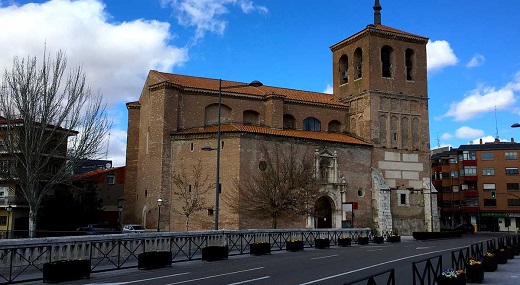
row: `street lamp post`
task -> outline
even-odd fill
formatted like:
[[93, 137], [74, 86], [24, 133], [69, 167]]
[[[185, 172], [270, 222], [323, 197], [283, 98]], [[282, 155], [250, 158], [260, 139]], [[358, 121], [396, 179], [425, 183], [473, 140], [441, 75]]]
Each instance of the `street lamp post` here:
[[160, 213], [162, 202], [164, 201], [160, 198], [158, 198], [157, 203], [158, 207], [158, 211], [157, 228], [157, 232], [161, 231], [160, 230], [160, 219], [161, 211]]
[[7, 213], [8, 213], [6, 225], [6, 230], [7, 228], [6, 234], [6, 238], [9, 239], [10, 237], [10, 231], [9, 226], [10, 216], [13, 209], [13, 207], [9, 204], [6, 208]]
[[118, 222], [119, 230], [122, 230], [122, 223], [121, 223], [122, 221], [121, 220], [123, 208], [123, 205], [119, 205], [118, 208]]
[[208, 146], [203, 146], [201, 149], [205, 151], [217, 150], [216, 167], [216, 183], [215, 204], [215, 208], [214, 217], [215, 215], [214, 229], [218, 231], [219, 205], [220, 183], [220, 164], [221, 136], [221, 122], [222, 90], [225, 89], [238, 88], [250, 86], [253, 87], [259, 87], [264, 85], [259, 81], [255, 80], [248, 84], [235, 85], [222, 87], [222, 79], [219, 79], [218, 100], [218, 108], [217, 131], [217, 148], [212, 148]]

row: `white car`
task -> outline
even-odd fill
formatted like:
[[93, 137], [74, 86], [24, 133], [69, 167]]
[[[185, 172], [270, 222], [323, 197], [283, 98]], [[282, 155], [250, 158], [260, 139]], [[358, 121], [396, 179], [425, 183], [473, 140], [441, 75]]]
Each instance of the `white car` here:
[[133, 232], [136, 233], [144, 232], [145, 230], [146, 229], [142, 226], [138, 224], [129, 224], [124, 226], [122, 232], [125, 233]]

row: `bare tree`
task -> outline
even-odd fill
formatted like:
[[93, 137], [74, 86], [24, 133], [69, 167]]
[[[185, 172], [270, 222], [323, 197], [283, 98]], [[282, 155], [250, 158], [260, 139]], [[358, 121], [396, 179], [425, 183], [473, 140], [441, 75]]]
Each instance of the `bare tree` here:
[[187, 174], [183, 160], [181, 159], [180, 165], [178, 169], [179, 171], [173, 174], [172, 180], [174, 187], [173, 194], [176, 200], [178, 199], [181, 206], [177, 208], [174, 207], [174, 211], [185, 216], [185, 228], [187, 232], [189, 228], [190, 217], [195, 213], [202, 210], [206, 207], [206, 202], [204, 197], [210, 190], [214, 188], [214, 184], [209, 182], [209, 176], [203, 174], [202, 167], [202, 161], [199, 159], [195, 165], [194, 164], [190, 175]]
[[262, 145], [260, 149], [265, 162], [259, 171], [251, 174], [236, 183], [238, 190], [237, 194], [228, 196], [227, 202], [233, 210], [243, 217], [271, 221], [272, 228], [277, 228], [279, 219], [295, 217], [305, 217], [312, 214], [315, 202], [322, 194], [317, 181], [313, 152], [308, 149], [300, 149], [292, 144], [287, 144], [283, 150], [281, 145], [276, 144], [270, 147]]
[[29, 206], [29, 236], [35, 237], [38, 209], [45, 195], [52, 193], [53, 188], [59, 184], [69, 184], [72, 171], [81, 160], [99, 157], [106, 147], [105, 138], [109, 131], [110, 124], [105, 111], [106, 106], [103, 102], [100, 94], [94, 94], [86, 84], [86, 79], [81, 67], [67, 70], [67, 61], [63, 51], [58, 51], [53, 59], [45, 50], [43, 59], [40, 65], [35, 57], [24, 59], [14, 57], [12, 69], [4, 71], [0, 94], [0, 139], [4, 142], [0, 148], [0, 159], [4, 165], [8, 165], [8, 170], [1, 177], [6, 178], [27, 201]]

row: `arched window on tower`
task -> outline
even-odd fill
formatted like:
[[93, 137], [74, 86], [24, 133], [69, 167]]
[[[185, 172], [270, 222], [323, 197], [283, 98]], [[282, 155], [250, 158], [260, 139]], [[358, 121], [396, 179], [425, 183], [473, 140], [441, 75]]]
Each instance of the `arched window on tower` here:
[[343, 84], [348, 83], [348, 60], [348, 56], [344, 55], [342, 55], [339, 61], [339, 68], [340, 84]]
[[341, 124], [340, 122], [336, 120], [333, 120], [329, 122], [328, 126], [328, 130], [329, 132], [333, 132], [337, 133], [341, 132]]
[[354, 79], [357, 79], [362, 78], [362, 50], [361, 48], [357, 48], [354, 53], [354, 64], [355, 68]]
[[319, 120], [313, 117], [309, 117], [304, 120], [304, 130], [307, 131], [312, 131], [319, 132], [321, 129], [321, 124]]
[[283, 116], [283, 129], [295, 129], [296, 127], [296, 122], [295, 118], [291, 115], [289, 114], [287, 114]]
[[381, 52], [382, 73], [382, 77], [389, 78], [393, 77], [392, 76], [392, 54], [393, 50], [391, 46], [386, 45], [382, 47]]
[[410, 81], [414, 80], [414, 63], [415, 65], [414, 58], [414, 51], [411, 49], [406, 49], [405, 53], [406, 77], [409, 82]]

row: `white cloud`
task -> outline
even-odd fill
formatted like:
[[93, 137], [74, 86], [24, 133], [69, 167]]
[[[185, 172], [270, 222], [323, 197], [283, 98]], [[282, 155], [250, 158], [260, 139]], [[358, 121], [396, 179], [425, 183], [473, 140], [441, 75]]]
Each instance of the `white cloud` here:
[[427, 52], [427, 67], [428, 71], [437, 71], [443, 69], [444, 67], [456, 65], [459, 61], [454, 52], [447, 41], [441, 40], [436, 41], [428, 41], [426, 46]]
[[477, 54], [466, 64], [466, 67], [471, 68], [480, 66], [485, 63], [485, 59], [483, 55]]
[[327, 84], [327, 86], [325, 90], [324, 89], [323, 93], [332, 94], [333, 94], [333, 87], [329, 84]]
[[227, 22], [223, 16], [228, 13], [228, 6], [239, 6], [243, 13], [250, 13], [254, 11], [257, 11], [261, 13], [267, 13], [268, 9], [262, 6], [254, 5], [253, 1], [247, 0], [162, 0], [162, 5], [167, 5], [171, 7], [180, 25], [188, 27], [189, 26], [196, 28], [194, 39], [195, 42], [204, 37], [205, 33], [209, 32], [218, 34], [222, 34], [226, 28]]
[[454, 137], [452, 136], [454, 135], [447, 133], [443, 133], [445, 134], [442, 134], [440, 138], [444, 140], [448, 140]]
[[483, 130], [475, 129], [465, 126], [462, 127], [456, 130], [455, 136], [458, 138], [469, 139], [473, 139], [476, 137], [480, 137], [484, 135], [484, 131]]
[[172, 37], [169, 23], [142, 19], [119, 23], [110, 23], [101, 0], [52, 0], [41, 4], [32, 3], [21, 6], [12, 5], [0, 7], [0, 51], [0, 70], [11, 67], [13, 56], [25, 57], [30, 56], [42, 57], [44, 44], [52, 55], [59, 49], [65, 50], [70, 68], [82, 64], [89, 85], [96, 91], [101, 91], [110, 106], [116, 103], [137, 100], [145, 78], [150, 68], [168, 72], [175, 66], [183, 64], [188, 58], [186, 49], [169, 45], [168, 42]]
[[508, 83], [502, 88], [497, 90], [493, 87], [489, 87], [481, 86], [471, 91], [462, 101], [451, 103], [449, 110], [442, 117], [452, 117], [456, 121], [464, 121], [478, 116], [484, 113], [494, 111], [496, 107], [497, 110], [510, 109], [511, 107], [516, 101], [514, 92], [520, 91], [520, 72], [517, 72], [513, 81]]
[[112, 160], [112, 162], [115, 167], [120, 166], [124, 166], [126, 163], [126, 152], [127, 134], [126, 130], [118, 129], [114, 128], [110, 131], [110, 135], [108, 139], [109, 143], [107, 160]]

